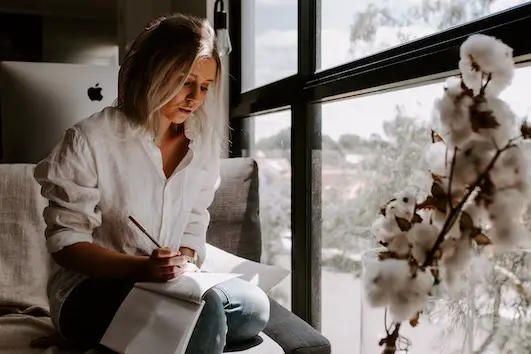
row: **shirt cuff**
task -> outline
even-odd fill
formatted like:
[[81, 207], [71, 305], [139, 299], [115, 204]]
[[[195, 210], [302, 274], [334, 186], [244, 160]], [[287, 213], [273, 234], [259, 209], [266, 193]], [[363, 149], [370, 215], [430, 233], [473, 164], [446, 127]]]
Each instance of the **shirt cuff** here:
[[203, 263], [205, 259], [206, 253], [206, 246], [204, 243], [194, 242], [186, 242], [188, 241], [186, 235], [185, 235], [179, 247], [184, 247], [192, 249], [197, 253], [197, 264], [199, 265]]
[[59, 231], [47, 237], [46, 242], [46, 246], [49, 253], [54, 253], [59, 251], [68, 246], [72, 245], [76, 243], [83, 242], [93, 243], [93, 239], [92, 235], [84, 233], [76, 232], [69, 230]]

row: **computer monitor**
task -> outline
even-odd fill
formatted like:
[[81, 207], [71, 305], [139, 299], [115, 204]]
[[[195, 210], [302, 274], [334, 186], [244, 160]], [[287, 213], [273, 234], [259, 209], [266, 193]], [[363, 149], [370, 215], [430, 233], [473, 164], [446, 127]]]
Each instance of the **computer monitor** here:
[[75, 64], [5, 61], [0, 63], [0, 113], [3, 163], [36, 163], [45, 158], [62, 137], [64, 131], [79, 121], [114, 103], [117, 97], [117, 87], [118, 67]]

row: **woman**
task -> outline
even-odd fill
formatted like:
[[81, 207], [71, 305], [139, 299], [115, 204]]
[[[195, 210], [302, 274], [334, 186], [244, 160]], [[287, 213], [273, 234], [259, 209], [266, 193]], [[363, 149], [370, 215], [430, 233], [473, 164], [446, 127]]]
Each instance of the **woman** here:
[[[36, 166], [35, 177], [42, 187], [42, 195], [50, 201], [43, 214], [47, 225], [45, 232], [47, 247], [56, 264], [48, 283], [48, 293], [53, 323], [62, 337], [80, 349], [87, 349], [98, 344], [116, 312], [136, 281], [165, 282], [191, 269], [190, 262], [201, 264], [205, 257], [205, 235], [209, 220], [208, 208], [219, 183], [219, 156], [224, 127], [219, 108], [222, 69], [213, 30], [207, 21], [184, 15], [175, 15], [156, 20], [149, 24], [132, 45], [119, 72], [118, 97], [116, 107], [109, 107], [78, 123], [66, 131], [62, 139], [49, 155]], [[211, 288], [205, 297], [206, 304], [191, 337], [187, 353], [221, 353], [226, 345], [247, 340], [259, 333], [265, 326], [269, 317], [269, 303], [266, 295], [258, 288], [237, 278]], [[127, 218], [132, 215], [165, 247], [153, 249], [153, 244]]]

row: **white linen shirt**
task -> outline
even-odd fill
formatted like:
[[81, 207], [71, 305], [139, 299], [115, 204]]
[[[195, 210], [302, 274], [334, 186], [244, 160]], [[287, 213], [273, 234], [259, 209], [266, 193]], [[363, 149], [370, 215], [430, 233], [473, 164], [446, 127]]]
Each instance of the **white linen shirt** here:
[[[219, 185], [219, 153], [197, 129], [192, 117], [185, 122], [185, 134], [190, 141], [188, 153], [169, 178], [164, 175], [160, 149], [154, 143], [153, 139], [145, 130], [133, 129], [121, 112], [112, 106], [81, 121], [66, 131], [60, 141], [48, 156], [36, 165], [34, 177], [41, 186], [41, 194], [50, 201], [43, 214], [47, 226], [45, 233], [47, 250], [52, 253], [79, 242], [91, 242], [122, 253], [138, 255], [149, 255], [156, 246], [128, 218], [129, 214], [135, 217], [154, 238], [163, 246], [178, 248], [184, 246], [196, 250], [200, 262], [205, 260], [206, 232], [210, 219], [207, 209], [213, 201], [214, 194]], [[56, 328], [60, 331], [58, 318], [61, 306], [72, 289], [87, 277], [55, 264], [48, 282], [48, 294], [52, 319]]]

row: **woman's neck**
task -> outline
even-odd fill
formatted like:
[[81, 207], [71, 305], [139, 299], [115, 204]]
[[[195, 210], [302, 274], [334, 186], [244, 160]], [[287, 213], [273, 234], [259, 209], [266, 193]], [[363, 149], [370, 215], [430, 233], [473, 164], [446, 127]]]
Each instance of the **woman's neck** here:
[[163, 143], [173, 141], [176, 139], [180, 139], [185, 138], [185, 130], [184, 123], [180, 124], [176, 124], [172, 123], [171, 124], [167, 126], [165, 130], [163, 131], [162, 136], [161, 143]]

